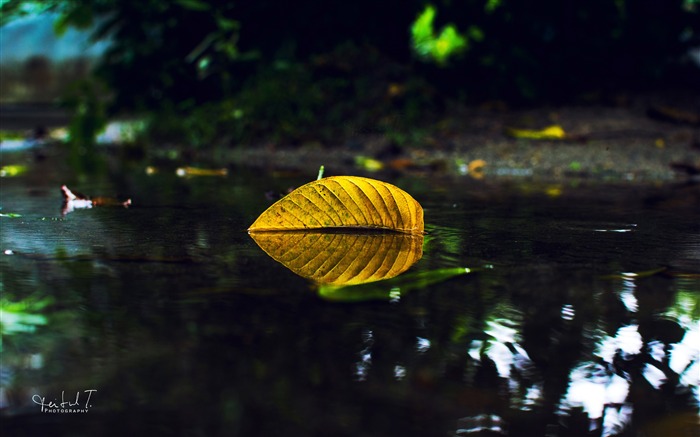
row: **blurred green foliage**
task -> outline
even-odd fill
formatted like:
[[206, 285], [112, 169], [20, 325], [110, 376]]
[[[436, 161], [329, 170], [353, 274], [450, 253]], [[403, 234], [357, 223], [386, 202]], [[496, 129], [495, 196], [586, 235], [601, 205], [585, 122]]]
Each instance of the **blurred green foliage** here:
[[467, 47], [467, 40], [461, 35], [460, 35], [452, 24], [445, 26], [439, 36], [435, 35], [433, 24], [436, 12], [434, 7], [430, 5], [418, 16], [411, 29], [414, 50], [421, 56], [425, 58], [431, 58], [440, 65], [444, 65], [450, 55], [464, 51]]
[[73, 84], [67, 92], [63, 100], [63, 105], [71, 110], [75, 114], [69, 126], [69, 136], [72, 143], [80, 147], [90, 147], [94, 146], [97, 135], [106, 127], [108, 119], [107, 113], [108, 95], [108, 90], [101, 82], [94, 80], [82, 80]]
[[[433, 87], [444, 97], [470, 100], [497, 99], [526, 102], [565, 101], [586, 96], [629, 91], [680, 80], [690, 83], [699, 70], [683, 56], [691, 46], [699, 43], [700, 9], [696, 0], [624, 0], [583, 2], [491, 0], [436, 0], [429, 2], [415, 0], [298, 2], [293, 5], [275, 0], [248, 2], [209, 0], [53, 0], [45, 2], [6, 0], [2, 2], [3, 23], [33, 11], [52, 11], [61, 13], [55, 27], [59, 34], [69, 26], [92, 29], [94, 39], [110, 39], [111, 45], [98, 64], [96, 75], [112, 89], [111, 111], [156, 112], [152, 126], [183, 126], [193, 143], [204, 144], [221, 135], [241, 141], [262, 132], [293, 142], [301, 140], [309, 129], [323, 131], [325, 122], [347, 125], [348, 114], [362, 127], [366, 112], [371, 112], [377, 130], [387, 121], [405, 118], [408, 126], [439, 106]], [[403, 105], [383, 105], [384, 113], [375, 109], [398, 95], [387, 90], [423, 81], [427, 86], [412, 96], [401, 95]], [[389, 71], [395, 63], [406, 68], [398, 75], [391, 73], [378, 80], [375, 70]], [[353, 46], [361, 59], [354, 53], [346, 59], [336, 57], [347, 46]], [[418, 108], [419, 116], [406, 114], [407, 107]], [[330, 54], [335, 57], [333, 63], [318, 62]]]

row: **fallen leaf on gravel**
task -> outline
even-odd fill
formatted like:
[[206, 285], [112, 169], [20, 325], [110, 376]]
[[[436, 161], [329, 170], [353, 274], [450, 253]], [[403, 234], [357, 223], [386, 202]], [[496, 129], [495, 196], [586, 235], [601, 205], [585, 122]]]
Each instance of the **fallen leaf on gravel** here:
[[482, 179], [484, 176], [484, 169], [487, 164], [485, 160], [480, 159], [476, 159], [471, 161], [467, 166], [467, 171], [470, 176], [475, 179]]
[[567, 135], [562, 127], [558, 125], [553, 125], [540, 130], [519, 129], [513, 128], [506, 128], [505, 133], [509, 136], [521, 139], [544, 140], [560, 140], [567, 139]]
[[229, 171], [225, 168], [217, 169], [205, 169], [193, 167], [181, 167], [176, 170], [176, 174], [181, 177], [200, 176], [227, 176]]

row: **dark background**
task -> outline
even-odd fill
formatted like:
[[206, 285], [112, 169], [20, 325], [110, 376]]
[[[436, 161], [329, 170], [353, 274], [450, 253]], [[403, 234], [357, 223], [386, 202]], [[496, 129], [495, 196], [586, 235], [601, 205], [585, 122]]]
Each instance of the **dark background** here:
[[[46, 2], [9, 1], [3, 5], [3, 23], [9, 23], [33, 9], [58, 14], [55, 28], [59, 34], [69, 28], [86, 29], [95, 41], [110, 41], [108, 49], [99, 57], [90, 78], [61, 96], [61, 102], [72, 111], [87, 103], [91, 114], [147, 114], [151, 133], [166, 139], [188, 129], [195, 144], [259, 142], [262, 138], [293, 145], [314, 139], [323, 142], [349, 134], [348, 119], [356, 129], [383, 132], [431, 125], [456, 103], [471, 105], [493, 102], [509, 106], [585, 103], [618, 103], [629, 95], [670, 89], [699, 93], [699, 66], [689, 58], [690, 49], [699, 45], [700, 12], [694, 0], [542, 1], [533, 2], [468, 0], [408, 1], [299, 1], [111, 0], [55, 0]], [[428, 5], [435, 7], [434, 36], [450, 25], [466, 39], [466, 45], [441, 61], [418, 51], [411, 28]]]

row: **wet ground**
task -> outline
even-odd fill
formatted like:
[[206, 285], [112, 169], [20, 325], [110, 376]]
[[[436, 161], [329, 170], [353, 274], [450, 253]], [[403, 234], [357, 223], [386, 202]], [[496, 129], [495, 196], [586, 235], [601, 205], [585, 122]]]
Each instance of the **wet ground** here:
[[[323, 164], [334, 174], [370, 173], [380, 168], [393, 174], [426, 173], [441, 175], [467, 175], [478, 162], [478, 170], [470, 175], [492, 179], [534, 179], [544, 181], [586, 180], [617, 183], [622, 182], [649, 184], [697, 179], [700, 172], [700, 103], [692, 90], [668, 90], [635, 95], [622, 94], [605, 102], [593, 97], [588, 104], [512, 108], [501, 102], [487, 102], [479, 106], [467, 107], [455, 104], [445, 111], [445, 116], [429, 129], [422, 127], [413, 135], [386, 127], [383, 131], [357, 130], [331, 141], [316, 141], [313, 134], [306, 135], [307, 140], [293, 146], [277, 141], [256, 140], [255, 144], [231, 144], [227, 142], [198, 149], [176, 141], [155, 145], [146, 142], [130, 151], [152, 160], [164, 157], [179, 159], [181, 165], [227, 166], [232, 165], [260, 168], [266, 171], [294, 171], [315, 172]], [[70, 118], [66, 111], [49, 105], [3, 105], [0, 111], [0, 128], [5, 131], [21, 131], [29, 138], [38, 131], [50, 134], [54, 129], [66, 126]], [[540, 130], [550, 126], [560, 126], [565, 138], [554, 140], [534, 140], [518, 138], [508, 134], [510, 128]], [[105, 141], [119, 141], [121, 125], [118, 121], [101, 137]], [[21, 140], [0, 142], [0, 150], [23, 148]]]
[[[375, 162], [358, 161], [358, 157], [380, 161], [382, 169], [403, 171], [426, 170], [461, 175], [468, 174], [470, 163], [482, 162], [477, 177], [486, 176], [490, 179], [522, 177], [553, 181], [579, 179], [607, 182], [653, 183], [684, 180], [700, 173], [700, 107], [697, 99], [687, 93], [660, 93], [634, 97], [620, 97], [621, 101], [607, 104], [598, 103], [516, 109], [495, 102], [477, 107], [458, 107], [438, 125], [434, 132], [402, 146], [385, 134], [358, 132], [333, 144], [308, 143], [292, 148], [272, 144], [234, 148], [228, 158], [241, 165], [268, 168], [301, 168], [312, 171], [322, 165], [334, 167], [342, 174], [378, 168]], [[540, 130], [553, 125], [561, 127], [567, 137], [559, 140], [534, 140], [515, 138], [507, 133], [510, 128]]]

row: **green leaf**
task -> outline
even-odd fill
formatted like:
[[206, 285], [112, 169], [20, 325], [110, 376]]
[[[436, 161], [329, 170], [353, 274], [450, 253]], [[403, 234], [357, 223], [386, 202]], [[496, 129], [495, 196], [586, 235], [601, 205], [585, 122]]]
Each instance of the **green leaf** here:
[[318, 294], [322, 299], [338, 302], [359, 302], [375, 300], [394, 300], [413, 290], [423, 289], [431, 285], [459, 276], [471, 273], [481, 269], [460, 268], [446, 268], [404, 275], [378, 282], [351, 286], [323, 285], [319, 287]]
[[422, 13], [418, 16], [411, 29], [414, 48], [420, 55], [428, 56], [432, 50], [433, 42], [434, 38], [433, 21], [436, 13], [435, 9], [432, 5], [428, 5]]
[[467, 49], [467, 40], [459, 34], [454, 26], [448, 24], [442, 31], [440, 35], [435, 42], [432, 54], [435, 59], [440, 63], [444, 63], [451, 54]]
[[[433, 23], [436, 13], [434, 6], [428, 5], [424, 10], [416, 19], [411, 28], [413, 47], [420, 57], [427, 58], [431, 58], [439, 64], [444, 64], [450, 56], [466, 50], [468, 46], [468, 42], [466, 38], [458, 32], [455, 26], [451, 24], [446, 25], [441, 31], [439, 36], [435, 37], [435, 32], [433, 27]], [[473, 26], [469, 30], [478, 38], [483, 38], [479, 28]]]

